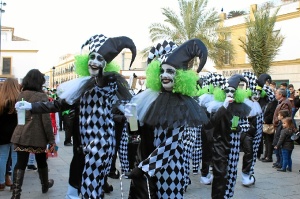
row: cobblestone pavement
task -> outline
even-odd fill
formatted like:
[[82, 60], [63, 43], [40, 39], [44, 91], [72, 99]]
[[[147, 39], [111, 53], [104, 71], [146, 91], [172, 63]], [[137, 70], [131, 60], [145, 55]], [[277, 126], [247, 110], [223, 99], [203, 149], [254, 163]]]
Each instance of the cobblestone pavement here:
[[[272, 163], [264, 163], [258, 160], [255, 167], [255, 172], [256, 182], [254, 186], [248, 188], [241, 185], [241, 162], [242, 152], [240, 157], [237, 183], [235, 189], [234, 199], [284, 199], [292, 199], [299, 198], [300, 192], [300, 176], [299, 172], [300, 166], [300, 146], [296, 145], [292, 155], [293, 163], [293, 172], [279, 172], [272, 168]], [[40, 182], [36, 171], [26, 171], [24, 182], [22, 188], [23, 189], [21, 197], [23, 199], [64, 199], [68, 184], [69, 166], [72, 156], [72, 147], [63, 146], [63, 142], [59, 143], [58, 157], [48, 159], [48, 165], [50, 170], [49, 177], [55, 179], [55, 184], [46, 194], [42, 194]], [[200, 175], [193, 175], [192, 172], [190, 176], [193, 183], [188, 188], [185, 194], [185, 199], [209, 199], [211, 192], [211, 185], [202, 185], [199, 181]], [[112, 193], [106, 195], [106, 199], [121, 199], [120, 182], [118, 179], [109, 179], [109, 183], [113, 185], [114, 189]], [[130, 180], [124, 178], [123, 181], [124, 198], [128, 198], [128, 193]], [[0, 199], [10, 199], [11, 193], [8, 187], [4, 191], [0, 191]], [[62, 130], [60, 133], [61, 140], [64, 140], [64, 133]], [[275, 160], [275, 155], [273, 157]]]

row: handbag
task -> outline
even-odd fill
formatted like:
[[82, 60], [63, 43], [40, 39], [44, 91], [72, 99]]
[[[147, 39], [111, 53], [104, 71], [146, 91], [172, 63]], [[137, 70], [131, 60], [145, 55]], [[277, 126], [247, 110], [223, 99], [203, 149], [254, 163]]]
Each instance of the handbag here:
[[274, 128], [273, 124], [263, 124], [263, 132], [267, 134], [274, 134]]

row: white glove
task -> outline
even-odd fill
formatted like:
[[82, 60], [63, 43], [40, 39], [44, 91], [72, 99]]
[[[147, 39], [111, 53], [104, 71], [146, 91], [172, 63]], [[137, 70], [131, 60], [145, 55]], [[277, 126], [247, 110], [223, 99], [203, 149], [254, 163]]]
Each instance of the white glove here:
[[134, 113], [136, 110], [136, 104], [131, 103], [127, 103], [125, 106], [124, 110], [124, 114], [126, 118], [130, 117], [135, 116]]
[[32, 108], [32, 104], [26, 101], [18, 101], [17, 103], [16, 101], [15, 108], [17, 110], [31, 110]]
[[230, 97], [226, 97], [224, 103], [223, 104], [224, 108], [227, 108], [229, 104], [230, 102], [231, 104], [234, 100], [234, 99]]

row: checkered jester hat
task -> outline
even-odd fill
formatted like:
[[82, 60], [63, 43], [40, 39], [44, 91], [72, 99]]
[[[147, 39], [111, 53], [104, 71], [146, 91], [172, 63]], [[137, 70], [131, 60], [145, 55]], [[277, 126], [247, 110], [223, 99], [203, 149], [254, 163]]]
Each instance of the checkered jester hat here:
[[204, 84], [208, 86], [211, 84], [215, 87], [220, 87], [223, 91], [227, 86], [228, 88], [228, 83], [226, 78], [221, 74], [213, 73], [208, 73], [205, 78], [205, 82]]
[[132, 57], [131, 62], [129, 68], [129, 70], [136, 56], [136, 47], [132, 40], [129, 38], [125, 36], [110, 38], [108, 38], [102, 34], [98, 35], [94, 35], [89, 39], [82, 45], [81, 49], [88, 44], [90, 53], [95, 52], [96, 52], [102, 55], [107, 63], [109, 63], [125, 48], [126, 48], [130, 49], [132, 53]]
[[166, 54], [170, 54], [174, 49], [178, 47], [174, 42], [170, 41], [169, 42], [165, 40], [164, 41], [162, 44], [160, 43], [157, 44], [155, 48], [154, 45], [150, 50], [148, 56], [147, 64], [148, 62], [148, 64], [155, 58], [159, 59], [160, 61]]
[[242, 75], [244, 77], [248, 80], [248, 84], [249, 88], [253, 94], [257, 89], [257, 78], [255, 74], [251, 72], [243, 72]]
[[200, 40], [195, 38], [196, 39], [191, 39], [187, 41], [172, 51], [172, 53], [167, 54], [163, 57], [162, 58], [162, 64], [167, 64], [172, 66], [177, 69], [180, 69], [187, 70], [189, 61], [190, 61], [197, 56], [199, 57], [200, 61], [197, 71], [198, 72], [200, 72], [204, 66], [206, 62], [208, 53], [207, 49], [204, 43]]

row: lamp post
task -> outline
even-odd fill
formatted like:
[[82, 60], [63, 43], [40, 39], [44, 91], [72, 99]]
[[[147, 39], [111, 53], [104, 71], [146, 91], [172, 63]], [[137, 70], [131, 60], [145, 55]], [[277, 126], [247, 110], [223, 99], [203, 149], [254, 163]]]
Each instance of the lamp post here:
[[52, 80], [52, 89], [54, 89], [54, 81], [55, 71], [55, 67], [53, 65], [52, 70], [53, 73], [52, 76], [53, 79]]
[[2, 64], [1, 51], [2, 37], [1, 39], [2, 30], [2, 26], [1, 22], [2, 18], [2, 13], [3, 13], [6, 11], [2, 9], [2, 6], [6, 6], [6, 3], [1, 1], [0, 4], [0, 56], [1, 66]]

